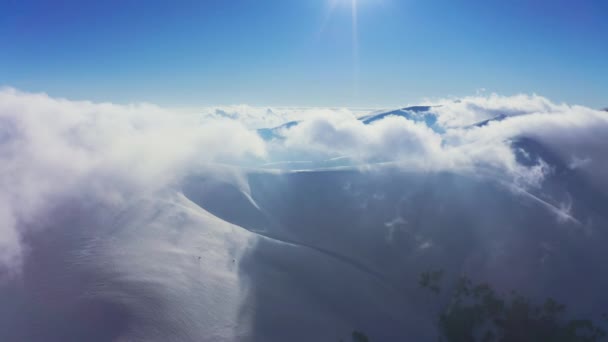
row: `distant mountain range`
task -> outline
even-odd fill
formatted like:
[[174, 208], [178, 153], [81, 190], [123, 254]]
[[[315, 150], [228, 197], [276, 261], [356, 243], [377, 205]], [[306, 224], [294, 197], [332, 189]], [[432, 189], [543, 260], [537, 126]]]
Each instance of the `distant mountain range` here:
[[[438, 115], [431, 110], [439, 106], [411, 106], [393, 110], [376, 112], [357, 118], [366, 125], [371, 124], [391, 116], [398, 116], [416, 122], [422, 122], [437, 133], [442, 133], [446, 130], [438, 124]], [[262, 128], [257, 130], [258, 135], [267, 141], [284, 138], [283, 133], [286, 130], [299, 125], [302, 121], [291, 121], [284, 124], [270, 128]], [[494, 117], [463, 127], [464, 128], [483, 127], [492, 122], [502, 121], [510, 116], [506, 114], [499, 114]]]

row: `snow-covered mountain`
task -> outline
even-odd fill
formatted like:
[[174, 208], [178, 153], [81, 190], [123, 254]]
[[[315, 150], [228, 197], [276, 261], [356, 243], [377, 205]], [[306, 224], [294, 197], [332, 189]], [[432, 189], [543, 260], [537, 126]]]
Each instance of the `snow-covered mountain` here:
[[[492, 180], [449, 173], [421, 173], [387, 169], [379, 172], [333, 171], [273, 173], [254, 172], [247, 174], [248, 191], [235, 184], [204, 176], [191, 176], [179, 187], [135, 202], [109, 218], [92, 203], [72, 203], [54, 213], [58, 219], [45, 228], [45, 235], [28, 237], [32, 249], [21, 282], [2, 286], [2, 340], [62, 341], [84, 339], [102, 341], [119, 337], [124, 340], [201, 340], [299, 341], [336, 339], [360, 328], [377, 340], [433, 340], [434, 318], [416, 278], [427, 269], [444, 269], [452, 275], [467, 274], [477, 279], [488, 280], [503, 292], [515, 289], [534, 298], [552, 296], [567, 304], [574, 314], [599, 315], [608, 305], [608, 296], [603, 294], [608, 282], [603, 263], [595, 262], [606, 257], [608, 197], [584, 182], [576, 172], [556, 173], [546, 187], [535, 193], [514, 189]], [[561, 197], [574, 204], [567, 210], [554, 200]], [[27, 328], [34, 324], [41, 329]]]

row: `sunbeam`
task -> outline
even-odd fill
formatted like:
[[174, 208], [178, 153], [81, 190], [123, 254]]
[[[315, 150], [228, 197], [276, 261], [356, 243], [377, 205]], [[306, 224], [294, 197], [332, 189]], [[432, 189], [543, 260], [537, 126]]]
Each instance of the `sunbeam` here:
[[359, 89], [359, 48], [358, 25], [358, 0], [351, 0], [352, 22], [352, 39], [353, 77], [353, 90], [355, 97], [358, 93]]
[[358, 22], [359, 12], [359, 0], [329, 0], [328, 10], [318, 33], [322, 34], [338, 7], [345, 7], [350, 6], [351, 15], [352, 57], [352, 63], [353, 73], [352, 77], [353, 81], [353, 95], [357, 96], [359, 89], [359, 75], [360, 71], [359, 62], [359, 26]]

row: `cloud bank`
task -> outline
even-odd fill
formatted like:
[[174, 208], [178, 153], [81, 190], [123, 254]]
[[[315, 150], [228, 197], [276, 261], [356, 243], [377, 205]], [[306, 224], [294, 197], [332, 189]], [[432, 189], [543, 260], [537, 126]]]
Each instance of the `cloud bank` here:
[[[579, 106], [556, 104], [540, 96], [519, 95], [510, 97], [495, 95], [432, 102], [430, 111], [436, 118], [438, 130], [422, 122], [393, 114], [367, 125], [359, 118], [367, 112], [346, 109], [223, 107], [181, 110], [168, 109], [149, 104], [123, 105], [72, 101], [3, 88], [0, 92], [0, 247], [0, 272], [4, 275], [18, 272], [27, 250], [24, 237], [39, 227], [50, 207], [67, 197], [86, 196], [105, 205], [118, 208], [131, 196], [145, 196], [177, 182], [191, 173], [209, 172], [212, 165], [225, 164], [258, 168], [282, 168], [277, 162], [306, 162], [302, 168], [321, 167], [328, 160], [344, 160], [348, 166], [391, 165], [422, 171], [447, 171], [490, 174], [518, 186], [538, 186], [557, 166], [538, 158], [522, 164], [519, 142], [524, 137], [540, 142], [572, 169], [582, 173], [603, 190], [608, 192], [607, 159], [608, 113]], [[278, 137], [264, 141], [255, 129], [276, 127], [292, 120], [299, 123], [277, 130]], [[473, 125], [488, 119], [485, 125]]]
[[123, 106], [106, 103], [75, 102], [61, 99], [54, 99], [42, 94], [31, 94], [5, 89], [0, 92], [0, 214], [0, 269], [5, 273], [18, 271], [24, 252], [23, 238], [27, 230], [38, 227], [37, 221], [44, 220], [45, 211], [63, 197], [79, 194], [95, 201], [119, 207], [126, 197], [151, 193], [175, 181], [188, 172], [209, 163], [230, 162], [247, 158], [259, 158], [265, 156], [264, 142], [253, 132], [234, 120], [216, 120], [202, 124], [194, 118], [173, 113], [153, 105], [146, 104]]
[[285, 140], [279, 142], [277, 149], [285, 148], [300, 151], [315, 152], [318, 160], [344, 156], [359, 163], [392, 162], [404, 167], [440, 171], [478, 172], [483, 170], [506, 177], [523, 185], [538, 185], [553, 166], [540, 159], [524, 165], [518, 159], [518, 142], [524, 138], [534, 139], [547, 147], [551, 152], [604, 182], [607, 178], [601, 175], [606, 166], [605, 141], [608, 131], [608, 116], [603, 112], [580, 106], [557, 105], [542, 97], [521, 95], [510, 97], [492, 95], [488, 97], [471, 97], [460, 100], [434, 103], [429, 111], [436, 116], [439, 130], [430, 128], [425, 122], [409, 120], [399, 114], [387, 116], [381, 120], [366, 124], [353, 115], [318, 116], [281, 132]]

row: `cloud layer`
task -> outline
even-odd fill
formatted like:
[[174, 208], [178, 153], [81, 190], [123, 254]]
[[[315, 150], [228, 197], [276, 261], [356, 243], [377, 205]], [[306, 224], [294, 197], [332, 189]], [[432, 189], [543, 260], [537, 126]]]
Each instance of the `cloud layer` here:
[[[521, 95], [510, 97], [492, 95], [488, 97], [471, 97], [456, 101], [434, 102], [430, 112], [437, 117], [437, 125], [440, 129], [431, 129], [424, 122], [409, 120], [401, 116], [387, 116], [383, 119], [366, 125], [354, 115], [317, 116], [296, 126], [281, 132], [285, 140], [278, 142], [278, 151], [282, 148], [315, 153], [318, 160], [343, 156], [358, 163], [393, 162], [408, 168], [420, 168], [428, 170], [441, 170], [477, 172], [483, 170], [498, 174], [526, 185], [538, 185], [545, 173], [551, 172], [551, 165], [547, 165], [544, 160], [535, 160], [531, 165], [518, 162], [517, 142], [523, 138], [530, 138], [540, 142], [569, 163], [593, 174], [595, 178], [603, 178], [601, 172], [606, 165], [604, 141], [608, 131], [608, 116], [603, 112], [579, 106], [557, 105], [542, 97]], [[473, 124], [489, 120], [486, 124], [477, 126]]]
[[[595, 184], [608, 192], [607, 159], [608, 113], [579, 106], [556, 104], [542, 97], [522, 95], [507, 97], [496, 95], [439, 101], [430, 104], [440, 130], [432, 129], [425, 124], [399, 116], [390, 116], [367, 125], [358, 119], [366, 112], [345, 109], [224, 107], [181, 110], [171, 110], [148, 104], [128, 105], [68, 101], [4, 88], [0, 93], [0, 251], [0, 273], [17, 273], [27, 249], [22, 240], [28, 233], [38, 228], [51, 206], [66, 197], [85, 194], [95, 201], [119, 208], [126, 198], [150, 194], [174, 183], [190, 173], [210, 171], [210, 165], [223, 164], [252, 167], [280, 167], [276, 162], [307, 162], [302, 168], [320, 167], [328, 160], [344, 160], [352, 166], [388, 163], [416, 170], [488, 173], [519, 186], [537, 186], [556, 167], [544, 160], [534, 160], [528, 164], [519, 162], [516, 142], [522, 137], [534, 139], [546, 146], [570, 167], [584, 174]], [[264, 141], [254, 129], [281, 125], [294, 120], [300, 123], [279, 130], [280, 138]], [[470, 125], [501, 116], [507, 117], [479, 127]]]
[[118, 206], [125, 197], [150, 193], [171, 183], [188, 172], [209, 163], [224, 162], [265, 156], [264, 142], [253, 132], [234, 120], [216, 120], [202, 124], [194, 118], [173, 113], [156, 106], [146, 104], [125, 106], [53, 99], [45, 95], [23, 93], [9, 89], [0, 92], [0, 214], [0, 270], [12, 272], [18, 270], [24, 251], [21, 241], [27, 229], [35, 229], [47, 209], [60, 198], [74, 194], [87, 194], [90, 200]]

